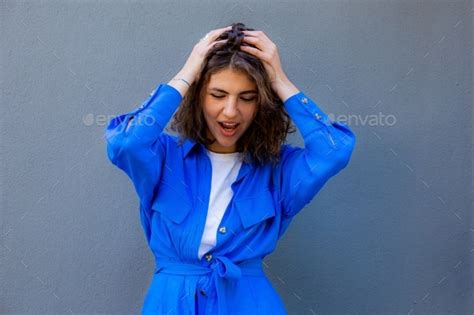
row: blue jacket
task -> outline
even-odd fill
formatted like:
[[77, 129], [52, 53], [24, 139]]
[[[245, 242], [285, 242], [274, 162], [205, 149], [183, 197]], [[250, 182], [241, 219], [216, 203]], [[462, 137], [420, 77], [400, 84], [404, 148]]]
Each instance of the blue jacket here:
[[275, 166], [268, 165], [258, 166], [251, 162], [243, 162], [236, 180], [232, 185], [234, 195], [226, 210], [217, 234], [217, 245], [199, 260], [198, 251], [207, 213], [211, 180], [211, 161], [200, 143], [187, 139], [182, 146], [177, 146], [178, 136], [167, 134], [163, 130], [182, 101], [182, 96], [173, 86], [161, 83], [139, 107], [128, 113], [114, 117], [106, 127], [107, 152], [109, 160], [126, 173], [132, 182], [140, 201], [140, 219], [150, 248], [154, 255], [156, 268], [142, 308], [142, 314], [272, 314], [287, 314], [284, 304], [262, 269], [262, 259], [274, 251], [278, 240], [284, 233], [294, 216], [307, 205], [330, 178], [347, 166], [355, 144], [355, 135], [347, 125], [331, 120], [311, 99], [301, 91], [284, 101], [284, 106], [303, 137], [305, 147], [301, 148], [286, 144], [281, 147], [281, 161]]

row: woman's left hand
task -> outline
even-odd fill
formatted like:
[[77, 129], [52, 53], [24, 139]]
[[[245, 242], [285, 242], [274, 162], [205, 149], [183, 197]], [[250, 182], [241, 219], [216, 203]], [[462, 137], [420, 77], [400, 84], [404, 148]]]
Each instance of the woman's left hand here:
[[288, 93], [293, 95], [297, 90], [287, 77], [282, 68], [277, 47], [266, 35], [263, 31], [255, 30], [257, 31], [243, 30], [244, 35], [243, 42], [255, 46], [255, 47], [241, 45], [240, 49], [258, 58], [262, 61], [265, 68], [270, 79], [271, 85], [274, 91], [280, 95], [283, 100], [286, 99]]

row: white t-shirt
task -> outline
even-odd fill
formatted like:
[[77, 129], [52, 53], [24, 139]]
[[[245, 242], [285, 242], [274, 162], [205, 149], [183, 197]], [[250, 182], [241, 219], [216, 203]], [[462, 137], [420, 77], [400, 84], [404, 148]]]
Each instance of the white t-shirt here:
[[211, 188], [209, 204], [204, 231], [202, 237], [199, 249], [198, 257], [201, 259], [203, 255], [216, 245], [216, 237], [218, 229], [225, 211], [233, 195], [233, 192], [231, 186], [237, 177], [242, 163], [239, 158], [241, 152], [227, 153], [218, 153], [210, 151], [206, 149], [208, 155], [211, 161], [212, 167], [212, 173]]

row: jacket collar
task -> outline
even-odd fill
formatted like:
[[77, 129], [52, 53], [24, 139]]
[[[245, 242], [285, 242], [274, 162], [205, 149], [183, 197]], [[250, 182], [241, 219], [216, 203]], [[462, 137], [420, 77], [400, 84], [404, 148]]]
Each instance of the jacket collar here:
[[[195, 150], [204, 153], [205, 149], [204, 145], [198, 142], [193, 139], [188, 138], [184, 141], [183, 146], [183, 151], [184, 159]], [[241, 169], [239, 172], [238, 176], [235, 181], [236, 182], [238, 181], [250, 172], [254, 171], [255, 167], [255, 163], [251, 162], [247, 162], [243, 161], [242, 164]], [[253, 161], [251, 156], [250, 153], [247, 153], [247, 156], [250, 161]]]
[[192, 139], [188, 138], [187, 137], [183, 144], [183, 152], [185, 160], [186, 158], [192, 149], [196, 146], [200, 145], [199, 143]]

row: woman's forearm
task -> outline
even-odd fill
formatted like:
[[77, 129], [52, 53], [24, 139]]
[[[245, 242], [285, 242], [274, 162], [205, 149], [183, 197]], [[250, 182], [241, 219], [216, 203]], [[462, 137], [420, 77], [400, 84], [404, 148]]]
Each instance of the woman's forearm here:
[[286, 76], [282, 76], [284, 77], [276, 79], [272, 84], [272, 87], [279, 97], [283, 102], [283, 103], [292, 96], [300, 92], [300, 91]]
[[[193, 83], [194, 79], [194, 75], [190, 73], [184, 69], [181, 69], [167, 84], [173, 87], [178, 90], [182, 97], [184, 97], [188, 90], [190, 85]], [[186, 82], [182, 81], [183, 78]], [[189, 85], [186, 83], [188, 81]]]

